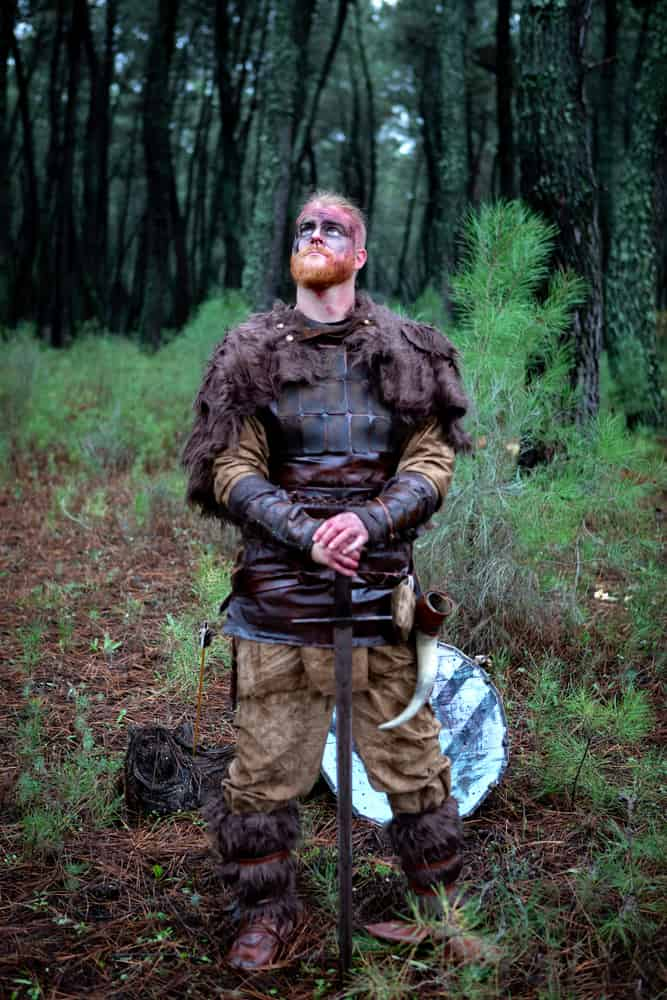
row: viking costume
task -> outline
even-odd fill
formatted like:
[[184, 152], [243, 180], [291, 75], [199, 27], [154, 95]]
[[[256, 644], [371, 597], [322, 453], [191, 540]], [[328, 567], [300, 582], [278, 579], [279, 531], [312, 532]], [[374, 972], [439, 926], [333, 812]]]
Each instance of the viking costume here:
[[412, 572], [412, 541], [441, 504], [449, 485], [455, 452], [469, 448], [469, 440], [459, 423], [467, 408], [453, 346], [434, 328], [412, 322], [358, 294], [353, 312], [341, 323], [323, 325], [280, 303], [230, 332], [215, 351], [195, 403], [196, 421], [183, 456], [190, 475], [188, 499], [204, 511], [240, 526], [244, 545], [234, 571], [225, 629], [234, 639], [238, 672], [237, 751], [220, 799], [209, 807], [211, 834], [225, 880], [237, 886], [249, 952], [255, 947], [254, 928], [263, 927], [278, 936], [292, 928], [297, 910], [292, 852], [298, 837], [297, 796], [307, 793], [317, 777], [334, 703], [332, 626], [317, 620], [331, 618], [334, 572], [310, 559], [313, 535], [323, 521], [342, 511], [356, 512], [370, 534], [353, 581], [353, 736], [373, 786], [387, 793], [394, 816], [388, 832], [414, 892], [427, 896], [453, 883], [461, 868], [461, 832], [456, 803], [451, 797], [449, 760], [440, 753], [437, 721], [427, 704], [410, 722], [388, 733], [377, 728], [406, 707], [415, 685], [416, 665], [413, 645], [399, 640], [391, 620], [391, 594]]

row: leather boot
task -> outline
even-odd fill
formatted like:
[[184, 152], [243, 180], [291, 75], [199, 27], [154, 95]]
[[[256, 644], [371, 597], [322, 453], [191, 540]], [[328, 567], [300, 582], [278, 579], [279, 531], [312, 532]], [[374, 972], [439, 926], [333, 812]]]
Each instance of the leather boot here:
[[[399, 857], [411, 891], [416, 897], [419, 911], [424, 921], [396, 920], [367, 925], [366, 930], [380, 940], [417, 945], [427, 940], [442, 940], [448, 958], [461, 961], [481, 959], [483, 950], [480, 940], [475, 936], [464, 933], [457, 920], [454, 882], [462, 868], [462, 828], [456, 801], [450, 796], [438, 809], [418, 814], [397, 814], [389, 825], [388, 831], [395, 851]], [[448, 901], [443, 905], [443, 889]]]
[[218, 861], [218, 871], [224, 883], [236, 889], [241, 917], [237, 936], [225, 960], [236, 969], [253, 970], [268, 968], [277, 961], [296, 923], [298, 908], [295, 886], [295, 868], [292, 851], [298, 839], [299, 829], [298, 812], [294, 803], [268, 813], [231, 813], [224, 802], [220, 800], [206, 808], [213, 851]]

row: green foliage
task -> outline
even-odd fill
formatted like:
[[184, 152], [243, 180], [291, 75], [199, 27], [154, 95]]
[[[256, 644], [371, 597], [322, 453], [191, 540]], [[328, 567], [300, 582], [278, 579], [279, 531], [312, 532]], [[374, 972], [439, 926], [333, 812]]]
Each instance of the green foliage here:
[[538, 796], [566, 796], [572, 805], [576, 801], [588, 804], [600, 815], [618, 812], [628, 798], [641, 805], [646, 815], [659, 808], [656, 797], [665, 769], [658, 756], [648, 749], [640, 750], [643, 741], [653, 733], [655, 714], [646, 691], [629, 688], [620, 696], [604, 699], [597, 694], [594, 687], [580, 684], [565, 689], [558, 663], [546, 660], [537, 671], [532, 692], [526, 703], [529, 713], [529, 724], [535, 735], [536, 751], [528, 762]]
[[19, 636], [22, 650], [21, 659], [22, 665], [26, 673], [30, 675], [39, 662], [40, 658], [41, 646], [44, 633], [44, 625], [40, 621], [19, 628]]
[[[466, 382], [475, 407], [467, 424], [476, 443], [475, 458], [460, 464], [440, 527], [420, 544], [420, 560], [428, 578], [436, 582], [446, 566], [453, 594], [479, 617], [493, 615], [496, 630], [505, 628], [503, 619], [532, 616], [541, 601], [539, 583], [515, 534], [512, 513], [529, 487], [517, 474], [517, 454], [525, 439], [545, 432], [551, 439], [551, 449], [563, 448], [573, 432], [554, 421], [567, 402], [563, 389], [568, 358], [559, 341], [559, 334], [567, 325], [569, 313], [582, 294], [581, 282], [559, 273], [551, 281], [547, 298], [539, 301], [536, 292], [547, 276], [554, 231], [518, 202], [484, 207], [478, 215], [470, 215], [466, 224], [464, 265], [451, 284], [460, 319], [452, 335], [463, 356]], [[526, 385], [526, 366], [533, 355], [541, 358], [540, 372]]]
[[[592, 858], [590, 864], [576, 873], [576, 893], [579, 901], [597, 925], [602, 939], [608, 946], [617, 944], [631, 954], [637, 940], [650, 938], [655, 933], [663, 906], [667, 880], [664, 874], [664, 860], [667, 847], [667, 838], [662, 828], [654, 820], [638, 835], [631, 828], [612, 821], [607, 824], [602, 850]], [[663, 874], [656, 874], [655, 867], [662, 862]]]
[[[222, 339], [226, 330], [241, 320], [248, 310], [238, 294], [232, 293], [204, 304], [181, 335], [153, 354], [126, 338], [105, 335], [83, 336], [64, 352], [40, 346], [24, 333], [0, 345], [0, 402], [6, 434], [5, 448], [20, 448], [61, 456], [88, 473], [115, 472], [127, 469], [152, 470], [168, 462], [176, 465], [181, 446], [191, 422], [191, 405], [200, 381], [202, 369], [215, 344]], [[101, 496], [88, 512], [91, 516], [102, 516]]]
[[[435, 528], [416, 545], [419, 564], [426, 583], [445, 584], [462, 607], [459, 616], [449, 623], [452, 639], [470, 649], [472, 620], [475, 649], [493, 648], [520, 629], [572, 632], [586, 620], [585, 597], [594, 593], [599, 566], [612, 571], [626, 582], [617, 600], [626, 604], [634, 625], [625, 655], [651, 650], [658, 640], [660, 617], [656, 612], [660, 596], [651, 511], [643, 502], [661, 477], [664, 463], [649, 438], [629, 434], [621, 418], [604, 412], [582, 432], [562, 417], [572, 409], [567, 386], [568, 356], [559, 338], [583, 292], [582, 282], [558, 271], [548, 279], [554, 230], [519, 203], [489, 205], [467, 219], [462, 269], [452, 284], [459, 315], [452, 337], [462, 353], [465, 379], [474, 408], [466, 424], [474, 436], [474, 456], [458, 463], [452, 488]], [[546, 459], [529, 473], [520, 471], [518, 457], [537, 447]], [[420, 315], [433, 319], [433, 304], [426, 295], [420, 302]], [[548, 281], [548, 295], [538, 295]], [[629, 519], [636, 529], [628, 533]]]
[[22, 771], [17, 784], [16, 800], [20, 811], [25, 841], [28, 850], [41, 854], [60, 853], [66, 836], [80, 830], [84, 821], [97, 828], [107, 826], [118, 817], [120, 806], [115, 780], [123, 761], [103, 754], [96, 745], [87, 718], [89, 704], [86, 695], [73, 690], [74, 708], [74, 734], [67, 737], [67, 746], [53, 752], [44, 732], [44, 704], [38, 697], [31, 697], [17, 728], [16, 749], [22, 764]]
[[0, 341], [0, 424], [2, 431], [0, 438], [0, 460], [2, 469], [5, 470], [12, 451], [22, 441], [25, 425], [32, 411], [35, 387], [40, 371], [43, 352], [38, 343], [31, 337], [26, 329], [21, 329], [8, 341]]
[[[203, 620], [213, 623], [217, 622], [219, 606], [230, 590], [230, 566], [214, 553], [205, 551], [200, 561], [193, 586], [195, 601], [185, 614], [178, 616], [168, 614], [163, 629], [168, 662], [162, 676], [168, 686], [189, 697], [197, 690], [199, 673], [199, 656], [198, 631]], [[230, 667], [229, 654], [226, 644], [214, 638], [206, 660], [208, 670], [224, 669]]]

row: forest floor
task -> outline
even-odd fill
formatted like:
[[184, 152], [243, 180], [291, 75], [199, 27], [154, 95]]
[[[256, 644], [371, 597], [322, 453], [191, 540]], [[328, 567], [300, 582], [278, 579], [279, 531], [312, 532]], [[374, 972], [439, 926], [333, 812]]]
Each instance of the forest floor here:
[[[349, 986], [341, 992], [336, 973], [336, 800], [322, 781], [303, 805], [304, 840], [299, 852], [298, 879], [307, 917], [280, 965], [271, 971], [241, 977], [222, 963], [233, 933], [229, 898], [212, 873], [203, 823], [195, 812], [131, 824], [117, 795], [129, 726], [158, 723], [170, 727], [194, 717], [193, 688], [170, 682], [169, 624], [192, 618], [197, 567], [220, 538], [217, 529], [168, 504], [155, 505], [144, 525], [123, 516], [136, 502], [130, 477], [118, 476], [86, 485], [85, 494], [68, 494], [59, 476], [40, 478], [25, 470], [0, 497], [0, 590], [3, 678], [0, 712], [0, 927], [0, 996], [39, 998], [245, 997], [260, 1000], [345, 996], [654, 998], [667, 992], [667, 975], [654, 945], [622, 947], [604, 935], [583, 904], [577, 880], [590, 860], [589, 843], [600, 823], [589, 803], [560, 796], [536, 798], [524, 762], [537, 739], [522, 703], [522, 672], [505, 692], [511, 727], [511, 761], [503, 781], [466, 825], [464, 882], [478, 895], [482, 924], [501, 954], [490, 966], [450, 967], [442, 954], [380, 945], [363, 934], [363, 924], [395, 913], [402, 906], [403, 884], [381, 829], [364, 820], [354, 820], [355, 960]], [[201, 738], [209, 746], [234, 743], [229, 681], [219, 638], [206, 683]], [[623, 617], [624, 606], [607, 604], [598, 613]], [[620, 830], [632, 829], [632, 803], [618, 823]], [[665, 734], [664, 717], [649, 742], [657, 748]], [[26, 827], [26, 804], [45, 796]], [[39, 777], [40, 792], [20, 782], [25, 774]], [[192, 630], [192, 675], [197, 672], [196, 632]], [[644, 685], [657, 707], [657, 685]], [[622, 905], [635, 906], [630, 892]]]

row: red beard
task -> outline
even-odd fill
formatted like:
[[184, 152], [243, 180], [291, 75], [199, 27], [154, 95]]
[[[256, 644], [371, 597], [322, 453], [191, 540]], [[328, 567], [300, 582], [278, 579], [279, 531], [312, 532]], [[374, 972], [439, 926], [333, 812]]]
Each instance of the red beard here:
[[326, 246], [318, 247], [317, 252], [322, 257], [314, 256], [313, 247], [309, 246], [291, 256], [290, 270], [295, 283], [300, 286], [314, 290], [321, 290], [344, 282], [354, 274], [354, 255], [350, 253], [340, 257], [333, 254]]

